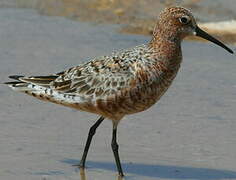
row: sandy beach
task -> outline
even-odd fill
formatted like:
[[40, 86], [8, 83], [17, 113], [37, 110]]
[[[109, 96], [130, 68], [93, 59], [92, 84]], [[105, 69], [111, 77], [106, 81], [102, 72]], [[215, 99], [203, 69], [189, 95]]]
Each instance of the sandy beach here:
[[[175, 180], [179, 179], [194, 180], [231, 180], [236, 179], [236, 74], [236, 58], [222, 49], [210, 43], [190, 42], [183, 42], [183, 60], [182, 67], [172, 86], [156, 105], [144, 112], [125, 117], [120, 124], [118, 130], [118, 137], [121, 159], [126, 176], [124, 180]], [[80, 177], [79, 170], [71, 165], [79, 163], [89, 128], [96, 120], [97, 116], [87, 113], [74, 110], [50, 103], [43, 102], [23, 94], [14, 92], [5, 85], [0, 85], [0, 180], [85, 180]], [[102, 25], [68, 20], [62, 17], [50, 17], [39, 15], [36, 11], [27, 9], [0, 8], [0, 82], [8, 81], [8, 75], [16, 74], [33, 75], [47, 75], [85, 62], [94, 57], [108, 54], [115, 50], [119, 50], [145, 43], [151, 40], [149, 36], [119, 34], [116, 30], [118, 25]], [[111, 121], [105, 121], [98, 130], [89, 152], [86, 173], [87, 180], [117, 180], [117, 173], [110, 144], [112, 127]]]

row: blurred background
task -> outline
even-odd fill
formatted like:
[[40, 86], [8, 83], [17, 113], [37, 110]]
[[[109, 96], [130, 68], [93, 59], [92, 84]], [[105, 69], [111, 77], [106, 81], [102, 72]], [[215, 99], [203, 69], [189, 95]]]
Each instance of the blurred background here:
[[98, 23], [121, 24], [122, 26], [119, 32], [139, 34], [151, 34], [157, 17], [159, 13], [164, 7], [176, 5], [183, 6], [192, 10], [198, 21], [201, 27], [222, 40], [229, 43], [236, 43], [236, 24], [234, 20], [236, 17], [236, 5], [235, 0], [183, 0], [0, 0], [0, 7], [8, 7], [31, 8], [38, 10], [38, 12], [44, 15], [55, 16], [61, 16], [75, 20], [86, 21]]

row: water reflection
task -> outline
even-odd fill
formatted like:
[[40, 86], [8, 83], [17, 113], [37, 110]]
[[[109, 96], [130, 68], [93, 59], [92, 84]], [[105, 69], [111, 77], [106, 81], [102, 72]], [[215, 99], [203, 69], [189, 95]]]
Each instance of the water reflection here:
[[[137, 176], [141, 176], [155, 178], [179, 179], [183, 179], [204, 180], [215, 180], [232, 179], [236, 179], [236, 171], [227, 170], [221, 169], [199, 168], [195, 167], [186, 167], [182, 166], [166, 165], [153, 165], [149, 164], [133, 163], [131, 164], [127, 163], [123, 163], [123, 168], [125, 173], [127, 174], [131, 174], [132, 176], [126, 176], [125, 178], [118, 178], [118, 180], [124, 180], [136, 178], [138, 177]], [[113, 162], [100, 162], [88, 161], [87, 163], [90, 167], [90, 169], [100, 169], [112, 171], [116, 173], [116, 168]], [[61, 161], [61, 162], [69, 164], [74, 164], [78, 163], [78, 161], [73, 159], [66, 159]], [[83, 176], [85, 176], [85, 172], [84, 174], [82, 173]], [[131, 177], [135, 175], [137, 177]]]
[[80, 168], [80, 174], [81, 180], [86, 180], [86, 176], [85, 171], [84, 169]]
[[[79, 169], [80, 173], [80, 180], [87, 180], [86, 176], [86, 172], [85, 169], [81, 168]], [[118, 177], [114, 179], [119, 180], [124, 180], [126, 179], [120, 176], [116, 176]]]

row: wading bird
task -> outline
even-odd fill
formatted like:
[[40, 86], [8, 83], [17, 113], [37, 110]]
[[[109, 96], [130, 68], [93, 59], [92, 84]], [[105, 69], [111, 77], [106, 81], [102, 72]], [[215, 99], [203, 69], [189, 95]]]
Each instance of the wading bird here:
[[95, 134], [97, 128], [103, 121], [106, 118], [112, 121], [113, 125], [112, 143], [111, 144], [115, 159], [119, 175], [124, 176], [119, 157], [117, 139], [117, 126], [122, 118], [127, 115], [143, 111], [149, 108], [158, 101], [170, 86], [178, 71], [182, 60], [181, 41], [187, 36], [194, 35], [199, 36], [216, 44], [227, 50], [228, 52], [233, 53], [233, 51], [223, 44], [199, 28], [192, 14], [187, 9], [180, 7], [169, 7], [161, 12], [154, 30], [152, 40], [147, 44], [136, 47], [109, 55], [95, 58], [84, 64], [73, 67], [65, 71], [47, 76], [30, 76], [30, 77], [14, 75], [9, 77], [17, 81], [10, 82], [6, 82], [13, 90], [22, 92], [42, 100], [59, 104], [80, 110], [100, 115], [100, 117], [90, 129], [85, 147], [79, 167], [84, 169], [87, 155], [93, 135]]

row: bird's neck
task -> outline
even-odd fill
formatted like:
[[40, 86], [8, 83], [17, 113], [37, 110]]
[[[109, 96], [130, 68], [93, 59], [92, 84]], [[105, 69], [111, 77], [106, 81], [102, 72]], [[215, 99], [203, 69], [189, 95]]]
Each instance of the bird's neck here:
[[156, 59], [158, 64], [160, 62], [163, 64], [168, 68], [172, 69], [172, 68], [174, 69], [179, 67], [182, 60], [181, 41], [181, 40], [177, 38], [165, 37], [164, 37], [160, 35], [159, 36], [154, 34], [153, 38], [152, 39], [149, 44], [149, 48], [152, 49], [154, 58], [155, 59]]

